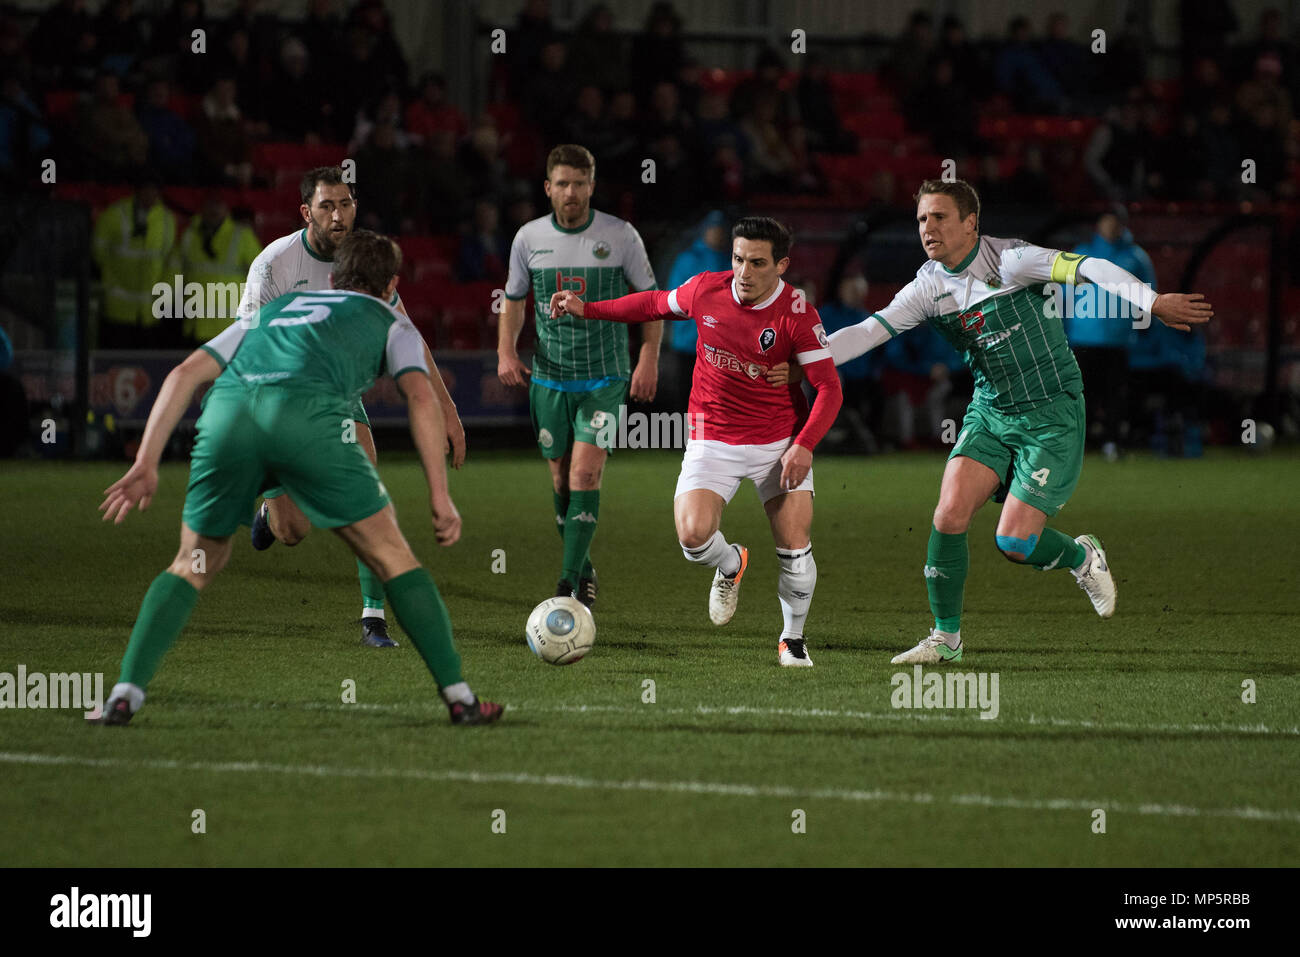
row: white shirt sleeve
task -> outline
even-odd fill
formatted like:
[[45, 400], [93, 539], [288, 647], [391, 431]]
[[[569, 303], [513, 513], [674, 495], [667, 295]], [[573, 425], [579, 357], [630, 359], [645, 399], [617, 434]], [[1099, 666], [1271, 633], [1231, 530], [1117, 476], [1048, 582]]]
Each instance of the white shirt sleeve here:
[[897, 335], [926, 321], [931, 315], [933, 299], [922, 284], [922, 278], [918, 277], [900, 289], [888, 305], [873, 313], [873, 317], [879, 320], [891, 335]]
[[202, 348], [217, 359], [223, 370], [233, 358], [249, 328], [243, 323], [237, 321], [231, 323], [227, 328], [203, 345]]
[[1034, 245], [1018, 240], [1003, 250], [1001, 257], [1002, 273], [1008, 278], [1019, 281], [1026, 286], [1041, 282], [1075, 285], [1077, 281], [1079, 266], [1087, 257], [1082, 254]]
[[1158, 295], [1154, 289], [1126, 270], [1108, 260], [1094, 257], [1089, 257], [1078, 265], [1077, 270], [1078, 277], [1086, 281], [1095, 283], [1098, 287], [1136, 306], [1145, 314], [1149, 314]]
[[829, 336], [829, 346], [831, 355], [836, 365], [841, 365], [888, 341], [892, 336], [888, 329], [874, 316], [870, 316], [861, 323], [838, 330]]
[[386, 369], [395, 378], [404, 372], [417, 369], [428, 374], [428, 369], [424, 355], [424, 342], [417, 329], [409, 319], [403, 316], [389, 327], [385, 355]]
[[247, 324], [251, 322], [261, 307], [281, 294], [273, 269], [273, 258], [268, 253], [269, 247], [256, 257], [250, 267], [237, 313], [238, 318]]
[[527, 243], [522, 228], [516, 232], [512, 243], [509, 259], [508, 276], [505, 288], [506, 297], [513, 300], [526, 299], [531, 287], [531, 273], [529, 268]]
[[625, 224], [628, 234], [624, 256], [623, 269], [624, 277], [633, 290], [641, 292], [657, 288], [657, 283], [643, 241], [638, 232], [629, 222]]

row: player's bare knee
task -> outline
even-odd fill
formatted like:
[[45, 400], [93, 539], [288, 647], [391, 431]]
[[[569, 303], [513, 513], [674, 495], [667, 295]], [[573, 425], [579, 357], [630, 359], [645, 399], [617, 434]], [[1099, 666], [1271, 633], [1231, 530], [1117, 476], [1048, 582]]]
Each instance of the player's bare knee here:
[[599, 468], [576, 468], [571, 470], [569, 477], [569, 486], [572, 491], [587, 491], [599, 489], [603, 470]]
[[693, 516], [681, 516], [677, 522], [677, 531], [680, 544], [684, 550], [692, 550], [701, 548], [708, 543], [717, 530], [711, 527], [709, 521]]
[[933, 517], [933, 524], [935, 529], [942, 534], [962, 534], [969, 529], [971, 517], [963, 511], [942, 502], [936, 508]]

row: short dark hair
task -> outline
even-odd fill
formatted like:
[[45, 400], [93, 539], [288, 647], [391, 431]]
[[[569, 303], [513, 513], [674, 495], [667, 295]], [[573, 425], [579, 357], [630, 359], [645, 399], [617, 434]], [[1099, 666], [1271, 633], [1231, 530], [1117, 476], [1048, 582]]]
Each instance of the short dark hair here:
[[555, 147], [548, 155], [546, 167], [546, 176], [548, 180], [554, 168], [559, 165], [566, 165], [587, 173], [594, 182], [596, 161], [592, 153], [583, 146], [575, 144], [564, 144]]
[[300, 183], [301, 204], [309, 206], [318, 184], [323, 182], [327, 185], [345, 185], [349, 187], [350, 194], [354, 199], [356, 194], [355, 183], [345, 183], [343, 176], [343, 169], [339, 166], [322, 166], [310, 170], [305, 173]]
[[743, 238], [753, 241], [767, 241], [771, 244], [773, 263], [779, 262], [788, 256], [793, 240], [789, 229], [782, 223], [775, 219], [768, 217], [751, 216], [742, 218], [735, 223], [732, 232], [732, 239]]
[[368, 293], [375, 296], [382, 296], [392, 278], [401, 268], [402, 256], [398, 244], [388, 237], [369, 230], [359, 229], [353, 231], [341, 241], [334, 255], [333, 284], [334, 288]]
[[972, 212], [976, 218], [976, 230], [979, 230], [980, 203], [977, 191], [969, 182], [960, 179], [949, 182], [939, 179], [928, 179], [923, 181], [914, 199], [918, 204], [922, 196], [929, 194], [941, 194], [949, 196], [953, 199], [957, 207], [960, 219], [964, 221]]

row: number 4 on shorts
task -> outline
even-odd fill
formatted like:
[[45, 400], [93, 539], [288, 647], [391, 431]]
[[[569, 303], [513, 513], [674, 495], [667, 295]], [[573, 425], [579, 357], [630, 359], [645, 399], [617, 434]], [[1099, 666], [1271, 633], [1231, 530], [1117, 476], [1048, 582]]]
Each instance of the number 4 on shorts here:
[[1040, 487], [1045, 487], [1050, 473], [1050, 468], [1042, 468], [1032, 473], [1030, 477], [1038, 483]]

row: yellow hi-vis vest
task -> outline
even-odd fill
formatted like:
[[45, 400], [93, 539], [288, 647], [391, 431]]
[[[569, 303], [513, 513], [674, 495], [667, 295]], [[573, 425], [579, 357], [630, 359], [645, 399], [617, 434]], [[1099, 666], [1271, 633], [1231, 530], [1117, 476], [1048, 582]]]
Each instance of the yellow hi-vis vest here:
[[102, 212], [94, 227], [94, 257], [101, 269], [104, 295], [103, 321], [152, 328], [160, 323], [153, 310], [154, 286], [163, 279], [168, 260], [176, 241], [176, 221], [174, 215], [159, 201], [147, 213], [145, 234], [141, 237], [133, 236], [135, 197], [129, 196], [109, 206]]
[[183, 330], [186, 337], [197, 344], [205, 343], [224, 330], [235, 319], [248, 271], [262, 248], [252, 230], [235, 222], [228, 216], [218, 228], [211, 244], [216, 256], [210, 256], [203, 242], [200, 216], [195, 216], [179, 242], [174, 260], [176, 271], [182, 278], [183, 301], [174, 303], [174, 317], [184, 316]]

